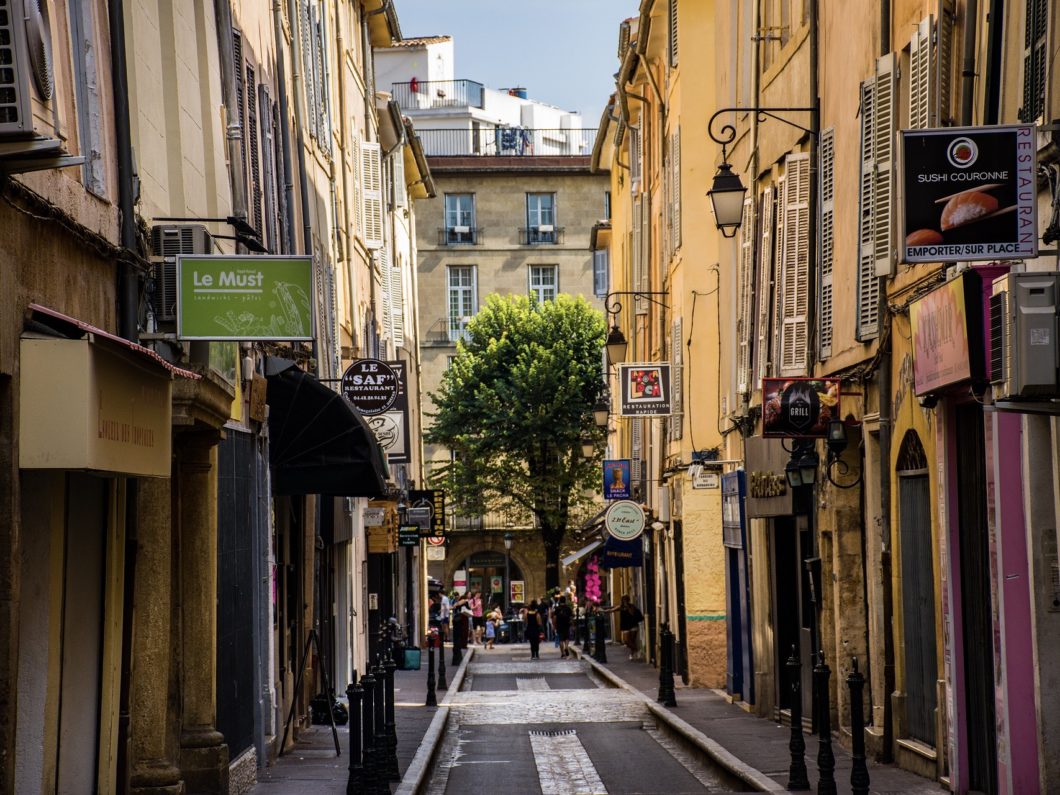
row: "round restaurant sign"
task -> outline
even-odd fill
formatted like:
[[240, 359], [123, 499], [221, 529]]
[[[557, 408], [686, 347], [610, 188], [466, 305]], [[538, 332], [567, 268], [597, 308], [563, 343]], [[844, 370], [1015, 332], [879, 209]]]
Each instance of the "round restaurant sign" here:
[[605, 516], [605, 527], [611, 536], [622, 541], [630, 541], [636, 539], [642, 534], [645, 524], [645, 515], [639, 504], [630, 500], [622, 500], [613, 503], [609, 508]]
[[390, 409], [396, 401], [399, 385], [397, 376], [392, 368], [383, 361], [375, 359], [362, 359], [352, 363], [343, 374], [341, 382], [342, 393], [359, 413], [370, 416], [380, 414]]

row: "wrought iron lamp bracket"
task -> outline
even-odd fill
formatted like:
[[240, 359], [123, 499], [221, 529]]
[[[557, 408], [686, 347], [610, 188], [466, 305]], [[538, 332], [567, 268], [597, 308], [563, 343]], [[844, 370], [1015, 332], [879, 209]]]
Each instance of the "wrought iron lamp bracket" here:
[[[716, 143], [722, 146], [723, 154], [723, 161], [728, 162], [727, 146], [735, 140], [737, 133], [736, 127], [732, 124], [726, 123], [715, 132], [715, 124], [720, 116], [727, 113], [755, 113], [760, 122], [764, 122], [771, 118], [814, 136], [818, 136], [818, 110], [817, 106], [807, 107], [744, 107], [734, 106], [717, 110], [711, 117], [708, 123], [708, 136]], [[807, 127], [797, 123], [779, 114], [804, 113], [810, 114], [811, 126]]]
[[653, 296], [666, 296], [670, 294], [663, 292], [627, 291], [618, 291], [609, 293], [605, 296], [604, 305], [605, 311], [612, 317], [616, 317], [622, 312], [622, 304], [618, 299], [619, 296], [631, 296], [635, 299], [642, 299], [668, 310], [670, 307]]

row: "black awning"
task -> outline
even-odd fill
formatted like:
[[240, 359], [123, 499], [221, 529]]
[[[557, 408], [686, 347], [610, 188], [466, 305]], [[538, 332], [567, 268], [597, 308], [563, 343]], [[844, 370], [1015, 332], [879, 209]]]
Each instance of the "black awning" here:
[[379, 497], [385, 495], [388, 470], [385, 457], [374, 435], [364, 420], [342, 396], [330, 389], [286, 359], [270, 358], [266, 361], [267, 401], [269, 408], [270, 458], [273, 491], [278, 494], [313, 494], [356, 497]]

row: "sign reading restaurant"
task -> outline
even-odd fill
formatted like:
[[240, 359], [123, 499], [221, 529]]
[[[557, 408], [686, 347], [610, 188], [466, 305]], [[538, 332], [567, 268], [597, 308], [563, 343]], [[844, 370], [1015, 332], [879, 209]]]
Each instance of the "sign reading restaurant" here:
[[1033, 124], [901, 131], [901, 169], [899, 205], [901, 262], [912, 263], [961, 260], [980, 261], [1037, 257], [1038, 242], [1036, 211], [1036, 138]]
[[629, 363], [619, 365], [619, 376], [621, 391], [619, 416], [668, 416], [672, 414], [671, 395], [671, 364], [667, 362], [654, 362], [652, 363]]
[[341, 380], [341, 392], [360, 414], [369, 416], [382, 414], [392, 408], [398, 397], [400, 384], [398, 377], [393, 368], [385, 362], [377, 359], [362, 359], [353, 362], [345, 371]]
[[177, 261], [177, 337], [185, 340], [234, 341], [307, 341], [313, 339], [313, 271], [311, 258], [291, 256], [178, 256]]

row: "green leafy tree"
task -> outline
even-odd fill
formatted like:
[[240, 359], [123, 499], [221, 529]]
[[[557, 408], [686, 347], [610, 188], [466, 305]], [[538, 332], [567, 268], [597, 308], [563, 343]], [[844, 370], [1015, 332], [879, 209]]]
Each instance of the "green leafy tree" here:
[[445, 446], [455, 453], [453, 462], [434, 472], [433, 485], [445, 488], [456, 505], [468, 515], [504, 510], [534, 516], [545, 547], [547, 589], [559, 586], [559, 553], [570, 521], [588, 509], [599, 474], [599, 455], [586, 460], [582, 453], [582, 438], [592, 437], [598, 451], [604, 433], [594, 425], [591, 409], [602, 384], [601, 351], [607, 329], [602, 315], [583, 298], [560, 295], [553, 301], [537, 302], [525, 297], [493, 295], [468, 325], [467, 338], [458, 345], [458, 353], [433, 397], [437, 408], [426, 441]]

